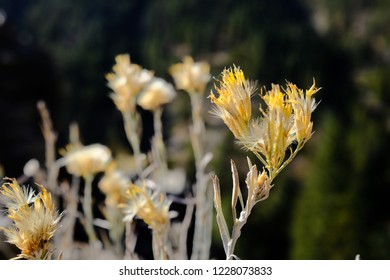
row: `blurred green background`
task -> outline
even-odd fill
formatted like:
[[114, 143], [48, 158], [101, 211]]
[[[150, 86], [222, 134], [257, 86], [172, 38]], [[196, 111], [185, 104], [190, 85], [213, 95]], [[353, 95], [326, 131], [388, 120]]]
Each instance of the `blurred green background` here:
[[[111, 70], [116, 54], [130, 53], [132, 61], [155, 71], [156, 75], [172, 81], [167, 72], [169, 66], [180, 61], [183, 55], [190, 54], [197, 60], [206, 60], [211, 64], [212, 74], [216, 78], [224, 67], [234, 64], [241, 66], [247, 77], [269, 88], [271, 83], [283, 83], [287, 80], [297, 84], [301, 88], [309, 88], [314, 77], [321, 90], [315, 98], [322, 101], [314, 113], [314, 136], [293, 163], [277, 178], [269, 199], [257, 206], [244, 230], [237, 246], [237, 255], [244, 259], [354, 259], [358, 253], [364, 259], [390, 259], [390, 0], [215, 0], [168, 0], [67, 1], [57, 0], [1, 0], [0, 7], [0, 160], [6, 176], [16, 177], [21, 174], [24, 163], [33, 157], [43, 160], [44, 148], [39, 126], [39, 118], [35, 105], [38, 100], [45, 99], [52, 114], [55, 127], [59, 135], [58, 146], [62, 147], [68, 142], [68, 124], [76, 120], [79, 124], [83, 143], [99, 142], [114, 147], [127, 147], [120, 114], [109, 98], [104, 75]], [[214, 158], [211, 168], [220, 178], [227, 205], [231, 189], [229, 166], [230, 157], [236, 161], [242, 180], [247, 172], [245, 153], [236, 145], [229, 131], [214, 118], [207, 121], [208, 129], [217, 131], [220, 136], [214, 146]], [[190, 116], [189, 101], [179, 96], [181, 107], [172, 109], [166, 120], [167, 128]], [[213, 258], [224, 258], [220, 240], [215, 228], [212, 254]], [[145, 128], [144, 144], [152, 132], [148, 127], [149, 115], [143, 112]]]

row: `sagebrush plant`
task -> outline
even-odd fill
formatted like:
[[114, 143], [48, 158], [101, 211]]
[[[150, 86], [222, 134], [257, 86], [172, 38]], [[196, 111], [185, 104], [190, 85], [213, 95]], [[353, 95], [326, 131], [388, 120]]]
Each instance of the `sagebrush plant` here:
[[[249, 171], [246, 178], [247, 198], [245, 202], [240, 189], [238, 175], [235, 163], [231, 160], [231, 166], [233, 181], [232, 199], [231, 203], [233, 223], [233, 228], [230, 234], [222, 209], [218, 176], [213, 176], [214, 198], [214, 203], [217, 213], [217, 221], [227, 259], [237, 258], [233, 253], [242, 228], [247, 221], [253, 207], [259, 202], [268, 198], [274, 179], [293, 159], [311, 137], [313, 124], [311, 120], [311, 115], [317, 104], [312, 96], [319, 90], [314, 84], [305, 92], [293, 84], [287, 81], [286, 88], [282, 90], [280, 86], [273, 83], [270, 91], [263, 90], [260, 95], [266, 106], [265, 110], [260, 106], [260, 116], [255, 119], [252, 115], [252, 107], [251, 98], [256, 90], [256, 84], [246, 79], [244, 73], [239, 67], [234, 66], [224, 70], [221, 75], [221, 79], [215, 85], [215, 94], [212, 90], [209, 97], [215, 105], [213, 113], [224, 121], [239, 143], [244, 148], [254, 153], [263, 165], [263, 170], [259, 172], [257, 166], [248, 161]], [[239, 200], [241, 208], [236, 208]]]
[[[12, 224], [8, 227], [1, 227], [8, 242], [16, 245], [22, 251], [16, 258], [31, 259], [49, 259], [53, 258], [72, 259], [140, 259], [145, 257], [136, 250], [137, 242], [144, 241], [138, 233], [137, 226], [147, 226], [151, 236], [150, 248], [154, 259], [210, 259], [210, 254], [213, 213], [213, 196], [220, 231], [227, 259], [235, 258], [234, 249], [242, 228], [249, 216], [254, 205], [268, 197], [274, 179], [302, 148], [312, 135], [311, 114], [317, 105], [312, 97], [318, 90], [314, 85], [304, 92], [288, 81], [285, 89], [273, 84], [270, 91], [263, 90], [261, 95], [266, 107], [260, 107], [260, 115], [257, 119], [252, 116], [252, 96], [257, 91], [256, 84], [246, 79], [242, 70], [235, 66], [224, 70], [209, 97], [215, 106], [214, 113], [224, 121], [242, 147], [254, 153], [263, 165], [262, 171], [248, 160], [249, 170], [246, 181], [248, 193], [245, 201], [240, 189], [237, 168], [232, 160], [233, 188], [232, 204], [233, 228], [230, 234], [222, 210], [218, 177], [210, 175], [207, 166], [213, 156], [206, 143], [207, 133], [204, 117], [204, 103], [207, 99], [205, 93], [211, 79], [210, 66], [206, 61], [196, 62], [190, 55], [167, 69], [176, 86], [163, 79], [155, 76], [154, 72], [132, 62], [129, 54], [119, 54], [116, 58], [111, 72], [106, 75], [111, 98], [123, 118], [124, 129], [129, 145], [129, 153], [114, 152], [108, 147], [99, 143], [86, 145], [81, 142], [77, 124], [70, 124], [69, 145], [58, 150], [61, 156], [57, 158], [56, 136], [49, 113], [43, 101], [38, 103], [38, 109], [42, 118], [42, 131], [45, 142], [45, 162], [42, 166], [37, 160], [33, 159], [26, 164], [23, 176], [17, 179], [5, 178], [0, 190], [8, 217]], [[188, 133], [194, 159], [195, 179], [191, 186], [182, 167], [171, 166], [170, 157], [170, 141], [163, 138], [164, 129], [162, 119], [165, 106], [174, 101], [179, 91], [185, 91], [190, 98], [192, 118]], [[150, 111], [153, 116], [153, 134], [150, 151], [141, 151], [140, 145], [143, 129], [138, 107]], [[75, 240], [74, 228], [78, 221], [83, 227], [87, 240]], [[32, 188], [19, 186], [27, 181], [35, 181], [40, 191], [36, 196]], [[171, 209], [173, 204], [182, 204], [184, 213], [180, 215]], [[100, 202], [94, 195], [98, 190], [105, 196]], [[60, 169], [64, 169], [69, 177], [59, 178]], [[55, 204], [62, 205], [65, 214], [59, 214]], [[190, 242], [192, 251], [186, 246]]]

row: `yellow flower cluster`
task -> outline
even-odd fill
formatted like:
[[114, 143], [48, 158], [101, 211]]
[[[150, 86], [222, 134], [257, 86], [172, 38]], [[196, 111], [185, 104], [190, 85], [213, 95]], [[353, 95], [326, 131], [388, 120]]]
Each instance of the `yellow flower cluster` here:
[[246, 80], [243, 71], [239, 68], [235, 66], [232, 68], [226, 69], [222, 72], [222, 76], [219, 87], [215, 85], [218, 96], [214, 95], [212, 91], [209, 97], [216, 106], [214, 111], [215, 115], [219, 116], [229, 128], [238, 140], [242, 140], [248, 135], [249, 129], [249, 122], [251, 119], [251, 98], [256, 88], [255, 83], [251, 83], [250, 81]]
[[32, 259], [50, 259], [52, 254], [50, 247], [50, 242], [56, 230], [57, 225], [60, 219], [60, 216], [57, 211], [53, 202], [50, 194], [42, 185], [38, 185], [41, 191], [37, 196], [32, 189], [22, 189], [15, 179], [7, 179], [0, 189], [0, 193], [5, 197], [5, 203], [8, 212], [8, 216], [13, 222], [11, 229], [1, 228], [5, 233], [8, 242], [17, 246], [21, 251], [17, 258]]
[[285, 91], [278, 85], [272, 84], [271, 90], [265, 92], [261, 97], [266, 105], [265, 109], [260, 107], [261, 117], [254, 120], [251, 115], [251, 97], [255, 89], [254, 84], [245, 79], [243, 71], [235, 66], [233, 68], [225, 69], [222, 73], [222, 78], [219, 82], [219, 86], [214, 85], [218, 96], [211, 92], [210, 99], [216, 105], [214, 113], [222, 119], [243, 146], [254, 153], [271, 173], [277, 172], [285, 161], [285, 157], [286, 151], [293, 142], [297, 142], [297, 151], [302, 148], [305, 143], [312, 135], [312, 128], [311, 115], [317, 105], [315, 101], [312, 97], [319, 89], [315, 87], [315, 81], [309, 90], [304, 91], [288, 81]]
[[159, 232], [163, 232], [169, 223], [169, 209], [170, 203], [163, 194], [156, 192], [152, 192], [144, 186], [142, 187], [133, 184], [127, 191], [128, 202], [124, 209], [125, 215], [125, 220], [130, 221], [137, 217], [141, 219], [154, 231]]
[[292, 107], [294, 111], [295, 130], [297, 141], [301, 142], [310, 138], [312, 134], [312, 128], [313, 124], [311, 121], [311, 114], [318, 105], [312, 97], [319, 89], [315, 87], [315, 80], [312, 86], [304, 94], [303, 90], [297, 88], [297, 86], [293, 84], [288, 82], [287, 85], [286, 93], [288, 96]]

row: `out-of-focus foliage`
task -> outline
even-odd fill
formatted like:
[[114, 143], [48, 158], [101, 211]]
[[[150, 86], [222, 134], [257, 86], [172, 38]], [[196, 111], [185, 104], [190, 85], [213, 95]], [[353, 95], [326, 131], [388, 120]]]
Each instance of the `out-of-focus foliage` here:
[[[126, 145], [125, 136], [121, 129], [121, 119], [108, 98], [104, 74], [109, 71], [114, 56], [119, 53], [130, 53], [133, 61], [156, 71], [157, 76], [168, 77], [167, 67], [187, 54], [209, 61], [215, 76], [225, 66], [234, 63], [241, 66], [249, 79], [259, 80], [259, 86], [270, 86], [271, 81], [283, 83], [285, 79], [308, 87], [315, 76], [317, 85], [322, 88], [318, 97], [321, 102], [314, 120], [314, 136], [290, 170], [277, 179], [278, 188], [271, 191], [270, 198], [254, 211], [237, 246], [237, 254], [244, 258], [287, 258], [352, 259], [357, 254], [366, 259], [390, 258], [390, 209], [387, 199], [390, 193], [390, 164], [389, 160], [390, 112], [390, 2], [386, 0], [331, 0], [275, 0], [157, 1], [77, 1], [24, 1], [4, 0], [1, 7], [7, 14], [7, 25], [0, 26], [3, 41], [5, 28], [14, 28], [6, 34], [14, 36], [14, 57], [30, 57], [12, 65], [13, 69], [23, 69], [32, 64], [37, 67], [30, 70], [31, 74], [42, 73], [35, 78], [37, 87], [21, 88], [16, 92], [9, 89], [22, 84], [29, 75], [16, 71], [17, 79], [5, 87], [4, 82], [0, 83], [2, 108], [15, 107], [15, 112], [26, 112], [5, 97], [9, 91], [21, 101], [50, 89], [57, 106], [53, 113], [59, 131], [60, 143], [65, 143], [67, 127], [70, 121], [78, 120], [85, 142], [109, 143], [119, 148]], [[229, 168], [230, 157], [234, 159], [240, 174], [247, 172], [243, 154], [230, 135], [218, 137], [212, 167], [216, 174], [224, 174]], [[14, 128], [13, 137], [25, 139], [18, 147], [1, 147], [1, 163], [7, 172], [7, 166], [12, 166], [15, 172], [25, 164], [26, 158], [16, 162], [2, 150], [15, 151], [29, 141], [39, 142], [38, 132], [23, 132], [21, 137]], [[179, 95], [177, 106], [168, 110], [164, 118], [168, 125], [178, 123], [189, 116], [189, 101], [185, 95]], [[227, 131], [211, 117], [207, 122], [208, 127], [222, 135]], [[11, 68], [2, 54], [0, 68], [2, 82]], [[212, 256], [221, 257], [218, 236], [216, 231]], [[18, 121], [26, 127], [34, 120], [31, 112]], [[2, 131], [10, 123], [8, 114], [3, 114], [0, 120]], [[148, 145], [151, 133], [145, 126], [143, 146]], [[221, 177], [221, 186], [231, 186], [230, 175]], [[147, 124], [152, 117], [143, 111], [143, 121]], [[1, 54], [9, 53], [8, 48], [0, 45]], [[36, 107], [35, 100], [22, 108]], [[49, 97], [49, 93], [39, 98]]]

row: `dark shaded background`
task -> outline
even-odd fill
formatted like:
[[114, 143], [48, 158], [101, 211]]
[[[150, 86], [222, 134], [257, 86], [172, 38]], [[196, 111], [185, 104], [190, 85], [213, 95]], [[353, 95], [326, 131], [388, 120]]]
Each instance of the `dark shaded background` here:
[[[68, 124], [74, 121], [79, 122], [83, 143], [101, 142], [115, 149], [127, 146], [120, 115], [108, 97], [108, 90], [104, 76], [113, 66], [115, 54], [130, 53], [132, 61], [155, 71], [156, 75], [171, 81], [166, 69], [187, 54], [210, 62], [213, 76], [218, 76], [223, 68], [234, 63], [242, 67], [247, 77], [269, 87], [271, 83], [283, 83], [288, 80], [306, 88], [310, 86], [314, 77], [318, 86], [323, 87], [316, 98], [321, 101], [314, 117], [316, 134], [298, 157], [275, 182], [270, 198], [256, 208], [244, 229], [235, 253], [244, 259], [353, 259], [357, 253], [364, 259], [390, 259], [390, 168], [389, 163], [390, 109], [390, 2], [386, 0], [252, 0], [240, 1], [220, 0], [118, 1], [3, 0], [0, 5], [0, 159], [6, 176], [16, 177], [21, 174], [24, 163], [33, 157], [43, 160], [44, 150], [35, 103], [41, 99], [46, 101], [52, 113], [54, 124], [59, 134], [58, 146], [63, 147], [68, 141]], [[209, 129], [218, 129], [227, 136], [216, 147], [212, 169], [218, 176], [227, 172], [230, 158], [236, 159], [242, 179], [246, 175], [245, 153], [238, 148], [228, 130], [213, 120], [207, 122]], [[183, 101], [184, 106], [174, 110], [175, 115], [167, 119], [167, 128], [179, 119], [190, 117], [188, 100]], [[216, 228], [212, 257], [223, 258], [219, 236]], [[229, 201], [231, 181], [230, 176], [220, 176], [224, 194]], [[147, 150], [147, 138], [152, 132], [146, 130], [143, 149]], [[150, 115], [143, 113], [146, 124]]]

